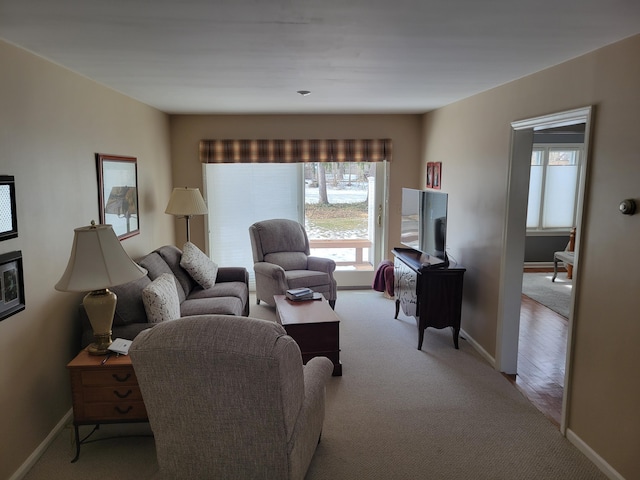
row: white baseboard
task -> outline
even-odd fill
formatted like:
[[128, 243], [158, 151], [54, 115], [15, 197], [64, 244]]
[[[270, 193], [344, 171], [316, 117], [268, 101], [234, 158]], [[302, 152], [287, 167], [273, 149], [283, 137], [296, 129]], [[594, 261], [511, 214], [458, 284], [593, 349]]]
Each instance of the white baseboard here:
[[484, 358], [486, 359], [491, 366], [495, 369], [496, 365], [495, 358], [493, 357], [478, 343], [465, 331], [462, 328], [460, 331], [460, 335]]
[[[570, 429], [567, 429], [565, 433], [566, 438], [600, 470], [611, 480], [625, 480], [625, 478], [621, 475], [588, 445]], [[493, 368], [495, 368], [495, 359], [466, 332], [461, 329], [460, 333], [465, 339], [482, 357], [486, 359]]]
[[39, 459], [54, 440], [62, 429], [72, 421], [73, 415], [73, 411], [71, 408], [62, 418], [54, 428], [19, 468], [8, 480], [22, 480]]
[[607, 476], [610, 480], [625, 480], [623, 476], [621, 475], [579, 437], [570, 429], [566, 429], [566, 438]]
[[548, 262], [524, 262], [524, 267], [525, 269], [530, 268], [553, 268], [554, 264], [552, 260]]

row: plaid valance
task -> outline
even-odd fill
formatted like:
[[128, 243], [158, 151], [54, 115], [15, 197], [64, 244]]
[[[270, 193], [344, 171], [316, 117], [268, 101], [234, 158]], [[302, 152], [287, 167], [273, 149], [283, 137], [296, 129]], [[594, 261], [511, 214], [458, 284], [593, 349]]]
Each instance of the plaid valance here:
[[200, 162], [205, 163], [285, 163], [308, 162], [368, 162], [391, 161], [392, 153], [392, 139], [366, 139], [346, 140], [330, 139], [326, 140], [317, 139], [313, 140], [200, 140]]

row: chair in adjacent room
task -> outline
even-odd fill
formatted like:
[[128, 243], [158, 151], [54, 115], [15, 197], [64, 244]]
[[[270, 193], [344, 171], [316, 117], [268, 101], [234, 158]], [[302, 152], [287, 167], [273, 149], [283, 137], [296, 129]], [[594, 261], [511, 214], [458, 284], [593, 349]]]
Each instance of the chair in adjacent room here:
[[575, 238], [576, 230], [575, 227], [571, 229], [569, 241], [564, 251], [558, 251], [554, 252], [554, 273], [551, 280], [554, 283], [558, 273], [558, 264], [559, 262], [563, 263], [567, 271], [567, 279], [572, 279], [575, 251]]
[[133, 341], [129, 351], [155, 440], [157, 457], [161, 478], [176, 480], [213, 478], [228, 479], [262, 478], [303, 480], [319, 442], [325, 414], [325, 385], [331, 376], [334, 364], [326, 357], [315, 357], [303, 365], [299, 347], [279, 323], [254, 318], [222, 315], [200, 315], [163, 322], [139, 334]]
[[311, 256], [309, 241], [304, 227], [296, 221], [285, 219], [271, 219], [254, 223], [249, 229], [253, 254], [256, 289], [256, 299], [258, 304], [263, 301], [270, 305], [275, 305], [273, 295], [284, 295], [287, 289], [306, 287], [323, 294], [334, 309], [337, 296], [337, 283], [333, 276], [336, 266], [335, 261], [326, 258]]

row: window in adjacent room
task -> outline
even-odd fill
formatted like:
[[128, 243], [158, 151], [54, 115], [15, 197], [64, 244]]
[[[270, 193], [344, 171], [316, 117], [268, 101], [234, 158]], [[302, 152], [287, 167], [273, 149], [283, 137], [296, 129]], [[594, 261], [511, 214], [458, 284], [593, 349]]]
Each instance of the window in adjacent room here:
[[532, 152], [527, 218], [527, 231], [549, 231], [568, 230], [574, 226], [576, 221], [576, 210], [582, 151], [582, 145], [554, 145], [534, 144]]

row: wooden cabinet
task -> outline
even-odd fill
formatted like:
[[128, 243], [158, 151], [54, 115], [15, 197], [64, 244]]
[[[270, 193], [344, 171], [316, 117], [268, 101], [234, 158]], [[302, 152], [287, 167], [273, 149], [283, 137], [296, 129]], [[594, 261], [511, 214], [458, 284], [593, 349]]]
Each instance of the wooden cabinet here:
[[394, 258], [394, 290], [396, 302], [395, 318], [397, 318], [401, 307], [405, 315], [415, 317], [418, 328], [418, 349], [422, 348], [425, 329], [429, 327], [438, 328], [452, 327], [454, 346], [458, 349], [458, 340], [460, 328], [463, 281], [465, 269], [459, 266], [455, 267], [439, 268], [431, 265], [424, 260], [424, 256], [416, 250], [405, 248], [398, 248], [393, 250]]
[[142, 422], [148, 421], [147, 414], [134, 370], [129, 357], [112, 355], [108, 357], [91, 355], [84, 349], [67, 366], [70, 372], [75, 433], [76, 439], [76, 456], [73, 461], [78, 459], [81, 441], [79, 437], [78, 425], [96, 424], [95, 431], [100, 424], [109, 423]]
[[300, 348], [304, 365], [315, 356], [323, 356], [329, 358], [334, 364], [333, 376], [342, 376], [342, 365], [340, 361], [340, 353], [339, 330], [340, 319], [336, 314], [326, 299], [297, 302], [290, 301], [283, 295], [274, 295], [276, 314], [286, 331], [296, 342]]

